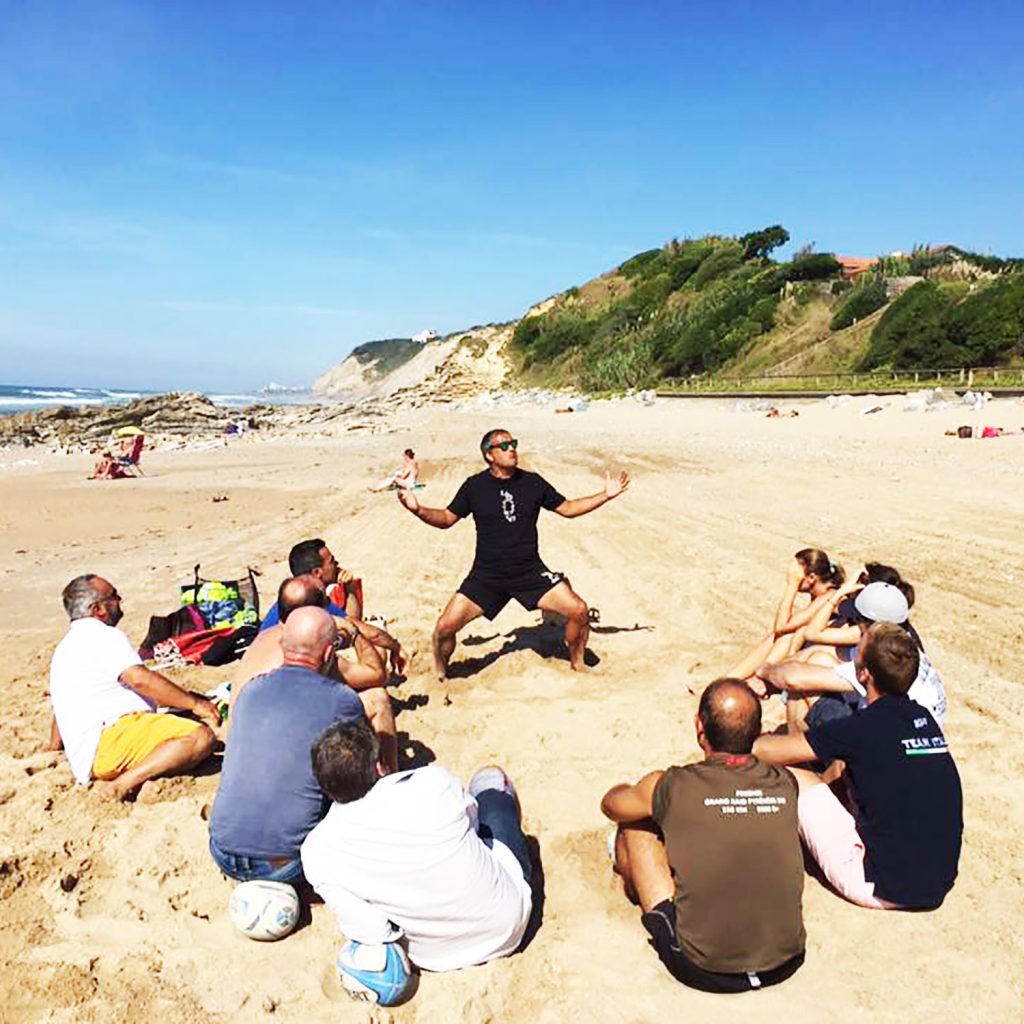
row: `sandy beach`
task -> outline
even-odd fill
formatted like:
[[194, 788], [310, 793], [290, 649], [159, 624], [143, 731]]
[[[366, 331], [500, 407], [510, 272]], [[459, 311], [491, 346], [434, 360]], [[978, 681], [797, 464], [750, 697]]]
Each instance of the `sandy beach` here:
[[[0, 677], [6, 681], [0, 738], [0, 1021], [394, 1021], [442, 1024], [452, 1021], [753, 1021], [1021, 1021], [1024, 809], [1015, 795], [1024, 775], [1024, 699], [1018, 646], [1024, 635], [1024, 436], [975, 441], [943, 436], [962, 423], [1024, 426], [1024, 403], [1001, 398], [979, 415], [956, 406], [932, 412], [904, 412], [898, 397], [873, 416], [859, 415], [865, 401], [799, 403], [800, 417], [771, 420], [725, 401], [596, 402], [585, 413], [554, 415], [553, 406], [468, 412], [423, 409], [396, 415], [377, 433], [265, 440], [251, 434], [207, 451], [147, 451], [143, 479], [89, 483], [90, 457], [28, 450], [0, 456]], [[49, 655], [67, 627], [59, 596], [65, 582], [84, 571], [107, 576], [125, 597], [122, 628], [138, 644], [152, 615], [171, 611], [196, 562], [209, 577], [230, 577], [257, 566], [264, 606], [271, 604], [293, 542], [323, 536], [342, 564], [364, 578], [366, 602], [416, 654], [407, 681], [394, 690], [404, 765], [438, 761], [465, 779], [482, 763], [501, 762], [518, 785], [527, 833], [536, 839], [545, 892], [538, 927], [520, 954], [450, 975], [424, 975], [414, 1000], [393, 1012], [351, 1003], [332, 980], [339, 935], [328, 909], [317, 904], [297, 932], [277, 944], [251, 943], [233, 930], [225, 908], [233, 885], [221, 877], [207, 851], [205, 814], [217, 789], [217, 764], [175, 783], [155, 805], [108, 805], [74, 782], [64, 755], [41, 752], [51, 714], [47, 697]], [[928, 914], [874, 913], [846, 904], [809, 876], [804, 887], [807, 963], [789, 982], [760, 994], [723, 998], [683, 989], [659, 965], [633, 908], [611, 886], [600, 797], [611, 784], [698, 757], [692, 722], [698, 693], [769, 626], [791, 554], [808, 545], [823, 547], [854, 574], [868, 558], [895, 564], [918, 590], [913, 618], [950, 697], [946, 731], [965, 786], [965, 842], [957, 884], [941, 909]], [[433, 681], [428, 643], [434, 620], [473, 558], [472, 523], [441, 533], [413, 520], [391, 495], [366, 492], [412, 446], [423, 466], [423, 504], [445, 506], [465, 476], [479, 469], [478, 437], [499, 424], [520, 438], [521, 461], [573, 498], [600, 490], [604, 469], [627, 468], [634, 480], [627, 495], [580, 520], [541, 518], [541, 553], [601, 614], [589, 644], [600, 663], [588, 677], [570, 673], [557, 631], [515, 605], [463, 632], [447, 686]], [[229, 666], [167, 673], [192, 688], [210, 690], [232, 674]]]

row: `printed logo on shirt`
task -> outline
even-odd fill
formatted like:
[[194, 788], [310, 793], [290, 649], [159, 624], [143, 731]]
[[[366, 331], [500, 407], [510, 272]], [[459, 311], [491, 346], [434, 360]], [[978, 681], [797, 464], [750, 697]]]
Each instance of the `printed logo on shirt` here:
[[737, 789], [732, 797], [705, 797], [703, 806], [713, 808], [717, 807], [722, 815], [743, 815], [748, 813], [752, 807], [757, 814], [777, 814], [787, 803], [787, 798], [783, 796], [777, 796], [765, 795], [761, 789]]
[[930, 737], [915, 737], [902, 740], [905, 756], [916, 756], [948, 753], [948, 745], [943, 735], [934, 735]]
[[499, 492], [502, 500], [502, 512], [507, 522], [512, 523], [516, 522], [516, 509], [514, 497], [509, 491], [503, 489]]
[[539, 574], [551, 583], [552, 586], [558, 583], [563, 579], [563, 575], [560, 573], [548, 571], [543, 571]]

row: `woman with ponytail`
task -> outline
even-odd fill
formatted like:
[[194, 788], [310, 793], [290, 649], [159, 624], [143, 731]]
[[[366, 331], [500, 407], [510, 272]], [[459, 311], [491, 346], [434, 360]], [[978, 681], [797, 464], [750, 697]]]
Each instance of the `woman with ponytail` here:
[[[845, 580], [845, 574], [841, 566], [835, 564], [823, 549], [805, 548], [797, 552], [787, 570], [785, 589], [777, 607], [772, 630], [727, 673], [726, 677], [748, 679], [766, 662], [773, 663], [790, 656], [802, 647], [805, 641], [804, 630], [815, 620], [821, 620], [823, 610], [828, 606], [834, 608], [830, 602]], [[810, 602], [798, 610], [794, 610], [797, 594], [808, 594]]]

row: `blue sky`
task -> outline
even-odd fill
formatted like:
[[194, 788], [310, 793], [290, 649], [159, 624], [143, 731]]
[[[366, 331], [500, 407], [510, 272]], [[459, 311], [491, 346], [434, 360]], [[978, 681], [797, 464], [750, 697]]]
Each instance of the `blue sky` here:
[[0, 2], [0, 382], [220, 390], [308, 382], [363, 341], [511, 319], [531, 304], [676, 236], [745, 231], [781, 221], [797, 243], [859, 256], [941, 240], [1001, 254], [1024, 255], [1024, 16], [1018, 3], [796, 3], [358, 2]]

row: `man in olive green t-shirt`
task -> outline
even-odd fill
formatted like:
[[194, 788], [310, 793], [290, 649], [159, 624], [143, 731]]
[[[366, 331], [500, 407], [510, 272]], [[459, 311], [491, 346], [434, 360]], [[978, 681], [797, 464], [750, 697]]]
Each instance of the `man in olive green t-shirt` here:
[[797, 827], [797, 785], [792, 773], [756, 759], [750, 751], [761, 730], [760, 701], [743, 681], [722, 678], [709, 685], [702, 694], [695, 722], [698, 742], [706, 757], [698, 763], [651, 772], [634, 785], [615, 785], [602, 800], [603, 813], [619, 824], [615, 853], [616, 869], [623, 878], [627, 894], [643, 908], [643, 922], [662, 961], [677, 979], [695, 988], [718, 992], [745, 991], [778, 983], [796, 971], [803, 962], [805, 939], [802, 917], [803, 862]]

